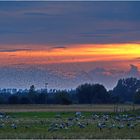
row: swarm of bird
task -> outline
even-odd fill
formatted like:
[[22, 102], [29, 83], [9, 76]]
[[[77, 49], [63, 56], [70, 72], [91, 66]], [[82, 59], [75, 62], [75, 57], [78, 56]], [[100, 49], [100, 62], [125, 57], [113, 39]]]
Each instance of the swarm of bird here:
[[[61, 123], [55, 123], [49, 127], [48, 131], [55, 131], [61, 129], [68, 129], [73, 126], [78, 127], [81, 129], [87, 128], [89, 124], [92, 125], [97, 124], [96, 127], [101, 131], [103, 131], [103, 129], [110, 129], [108, 130], [116, 129], [120, 130], [125, 128], [134, 129], [139, 123], [139, 116], [136, 116], [125, 114], [110, 115], [106, 114], [92, 114], [90, 118], [86, 118], [81, 112], [76, 112], [74, 116], [67, 119], [67, 122], [62, 122], [63, 120], [61, 119]], [[64, 117], [60, 117], [58, 118], [63, 118]], [[89, 122], [90, 120], [90, 124]]]
[[[62, 113], [56, 113], [56, 114], [53, 119], [52, 117], [52, 122], [51, 122], [47, 124], [47, 121], [40, 120], [40, 125], [44, 125], [44, 127], [46, 123], [46, 130], [47, 128], [48, 132], [52, 132], [62, 130], [67, 130], [76, 127], [80, 129], [85, 129], [90, 126], [91, 127], [93, 126], [102, 132], [105, 129], [110, 131], [114, 129], [121, 131], [122, 129], [126, 129], [133, 130], [137, 127], [139, 127], [140, 120], [140, 116], [136, 115], [128, 114], [124, 113], [113, 115], [104, 113], [100, 114], [92, 113], [91, 115], [85, 116], [84, 113], [80, 112], [74, 112], [76, 113], [71, 116], [66, 118], [64, 118]], [[0, 129], [2, 129], [5, 127], [10, 127], [11, 129], [15, 129], [15, 130], [21, 127], [28, 129], [32, 128], [32, 125], [27, 125], [29, 124], [23, 125], [21, 125], [19, 120], [15, 118], [11, 119], [11, 117], [6, 115], [7, 114], [0, 114]]]

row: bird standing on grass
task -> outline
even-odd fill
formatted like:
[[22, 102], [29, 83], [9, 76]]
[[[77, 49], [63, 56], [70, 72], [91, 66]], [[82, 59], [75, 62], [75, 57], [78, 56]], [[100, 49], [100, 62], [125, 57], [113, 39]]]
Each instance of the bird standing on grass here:
[[12, 125], [11, 123], [11, 127], [14, 129], [17, 129], [17, 125], [13, 123]]
[[100, 121], [97, 125], [97, 126], [100, 130], [101, 132], [102, 130], [106, 125], [104, 124], [106, 123], [100, 123]]

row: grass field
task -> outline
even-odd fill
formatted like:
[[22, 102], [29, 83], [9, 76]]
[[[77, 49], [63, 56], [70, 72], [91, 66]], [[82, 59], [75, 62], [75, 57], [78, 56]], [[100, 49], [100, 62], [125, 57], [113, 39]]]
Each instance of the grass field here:
[[[136, 138], [140, 139], [140, 123], [139, 125], [140, 120], [138, 119], [133, 120], [129, 121], [132, 124], [138, 124], [133, 128], [127, 127], [128, 121], [124, 120], [114, 122], [114, 117], [120, 114], [125, 115], [131, 115], [127, 118], [136, 118], [136, 116], [140, 116], [139, 106], [134, 106], [139, 110], [135, 111], [131, 111], [133, 106], [123, 106], [130, 111], [122, 113], [113, 113], [114, 105], [83, 105], [57, 106], [49, 105], [51, 106], [39, 105], [12, 105], [14, 106], [6, 105], [0, 105], [0, 112], [6, 112], [6, 117], [0, 119], [0, 138], [12, 138], [16, 139], [22, 138], [20, 139], [26, 138], [30, 139], [36, 138], [40, 139], [47, 138], [59, 139], [66, 138], [70, 138], [74, 139], [79, 138], [87, 139], [92, 138], [113, 138]], [[105, 121], [106, 127], [101, 130], [97, 127], [98, 122], [104, 121], [103, 118], [106, 114], [110, 117]], [[66, 123], [72, 124], [67, 127], [59, 128], [61, 125]], [[75, 114], [76, 111], [81, 111], [81, 116], [76, 117]], [[113, 123], [115, 123], [115, 127], [111, 129], [109, 126]], [[121, 123], [125, 126], [120, 129], [117, 128]], [[55, 128], [49, 131], [49, 129], [52, 125], [56, 125]], [[13, 123], [17, 127], [15, 128], [11, 127]], [[81, 123], [85, 127], [79, 127]], [[98, 117], [93, 119], [97, 114]], [[73, 118], [73, 120], [69, 121], [70, 118]], [[119, 106], [122, 107], [122, 105]]]
[[[73, 112], [77, 111], [92, 112], [114, 112], [114, 104], [109, 105], [105, 104], [97, 105], [44, 105], [38, 104], [40, 105], [0, 105], [0, 112], [57, 112], [55, 111], [60, 112]], [[119, 106], [118, 104], [118, 110], [122, 109], [122, 108], [126, 110], [124, 111], [129, 111], [133, 109], [133, 106], [131, 105], [124, 105], [120, 104]], [[140, 105], [135, 105], [135, 109], [140, 109]]]

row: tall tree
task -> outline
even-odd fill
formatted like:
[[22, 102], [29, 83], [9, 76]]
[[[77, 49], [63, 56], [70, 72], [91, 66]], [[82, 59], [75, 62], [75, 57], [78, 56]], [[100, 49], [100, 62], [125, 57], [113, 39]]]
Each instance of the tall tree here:
[[17, 95], [11, 95], [8, 99], [8, 103], [11, 104], [18, 104], [19, 103], [19, 99]]
[[134, 78], [130, 77], [132, 78], [121, 79], [119, 80], [116, 86], [113, 90], [112, 92], [113, 96], [115, 96], [119, 98], [120, 102], [132, 101], [130, 102], [132, 102], [136, 91], [139, 87], [140, 89], [140, 80], [138, 80], [135, 78]]
[[139, 104], [140, 104], [140, 90], [137, 90], [134, 97], [134, 103]]
[[109, 100], [109, 94], [103, 85], [97, 84], [86, 84], [88, 83], [81, 85], [77, 87], [76, 92], [78, 97], [79, 103], [87, 104], [96, 103], [107, 103]]
[[70, 97], [67, 91], [63, 90], [61, 91], [57, 91], [55, 94], [54, 99], [57, 104], [63, 104], [67, 105], [72, 103], [72, 100], [71, 102]]
[[37, 95], [35, 90], [35, 86], [33, 85], [31, 85], [29, 91], [28, 98], [29, 98], [31, 103], [33, 104], [37, 102]]

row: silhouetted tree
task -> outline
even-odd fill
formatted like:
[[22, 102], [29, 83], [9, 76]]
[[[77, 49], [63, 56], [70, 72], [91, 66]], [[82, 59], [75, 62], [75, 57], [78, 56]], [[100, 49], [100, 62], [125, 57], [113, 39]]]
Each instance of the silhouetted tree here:
[[124, 79], [120, 79], [117, 84], [117, 85], [113, 90], [112, 92], [113, 96], [118, 97], [120, 102], [133, 101], [134, 95], [136, 91], [140, 86], [140, 80], [138, 80], [135, 78], [128, 78]]
[[87, 83], [82, 85], [81, 85], [77, 87], [76, 92], [78, 97], [79, 103], [87, 104], [96, 103], [108, 103], [110, 98], [110, 97], [107, 91], [103, 85], [97, 84], [92, 84], [94, 85], [88, 84]]
[[5, 104], [5, 100], [1, 95], [0, 98], [0, 104]]
[[19, 104], [17, 103], [26, 104], [68, 104], [77, 103], [82, 104], [111, 103], [116, 103], [120, 102], [122, 103], [127, 102], [131, 102], [140, 103], [140, 94], [138, 89], [140, 89], [140, 81], [135, 78], [127, 78], [125, 79], [120, 79], [117, 84], [115, 88], [113, 90], [107, 91], [105, 87], [103, 85], [99, 84], [90, 84], [86, 83], [79, 86], [76, 89], [72, 90], [57, 90], [53, 89], [46, 92], [46, 90], [39, 90], [41, 91], [35, 90], [35, 85], [31, 85], [29, 90], [19, 91], [18, 91], [14, 94], [9, 93], [11, 92], [6, 92], [6, 89], [0, 93], [0, 104], [6, 103], [15, 104]]
[[41, 94], [38, 94], [37, 101], [38, 104], [46, 104], [47, 102], [47, 94], [43, 93], [39, 93]]
[[11, 104], [18, 104], [19, 102], [18, 96], [14, 95], [11, 95], [8, 100], [8, 103]]
[[82, 85], [81, 85], [76, 88], [76, 91], [79, 102], [81, 105], [81, 103], [84, 104], [92, 103], [92, 95], [93, 97], [92, 92], [92, 85], [87, 83]]
[[37, 102], [37, 95], [35, 90], [35, 86], [33, 84], [31, 87], [30, 85], [29, 94], [28, 92], [28, 97], [30, 100], [32, 104], [38, 103]]
[[110, 95], [109, 94], [103, 85], [97, 84], [93, 85], [92, 86], [92, 92], [93, 94], [92, 99], [92, 103], [109, 103], [110, 99]]
[[134, 98], [134, 103], [139, 104], [140, 104], [140, 90], [139, 90], [137, 91], [136, 92]]
[[30, 104], [31, 102], [29, 98], [27, 97], [21, 97], [20, 102], [22, 104]]
[[63, 104], [67, 105], [73, 103], [70, 101], [69, 94], [66, 92], [68, 91], [58, 91], [57, 93], [56, 91], [54, 98], [56, 103], [59, 104]]
[[35, 86], [33, 85], [31, 85], [29, 91], [29, 93], [35, 93]]

